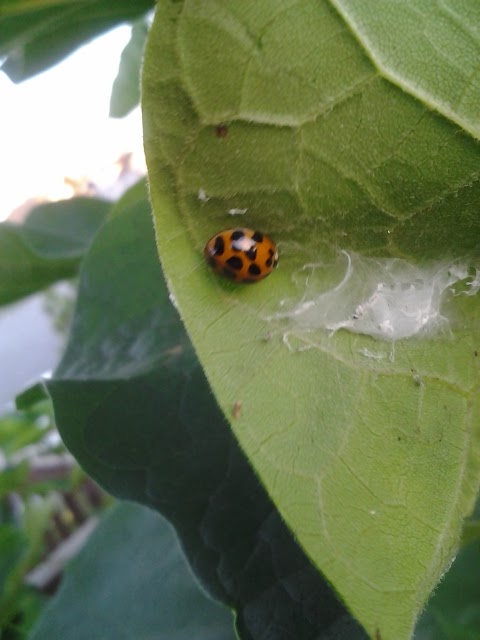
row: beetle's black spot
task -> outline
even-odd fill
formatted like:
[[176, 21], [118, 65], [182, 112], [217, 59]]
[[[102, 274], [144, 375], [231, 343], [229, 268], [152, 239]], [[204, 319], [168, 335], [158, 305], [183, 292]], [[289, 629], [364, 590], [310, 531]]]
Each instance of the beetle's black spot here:
[[226, 267], [224, 267], [222, 272], [225, 277], [235, 280], [236, 279], [236, 275], [230, 268]]
[[232, 269], [237, 270], [241, 270], [243, 266], [243, 262], [241, 258], [237, 256], [231, 256], [226, 262]]
[[217, 236], [215, 239], [213, 250], [214, 255], [219, 256], [223, 254], [225, 249], [225, 245], [224, 240], [222, 236]]
[[262, 242], [264, 237], [262, 233], [256, 230], [252, 236], [252, 238], [255, 242], [260, 243]]
[[256, 255], [257, 253], [256, 246], [245, 251], [245, 255], [252, 261], [253, 261], [256, 259]]
[[270, 257], [273, 257], [275, 252], [274, 251], [273, 249], [269, 248], [268, 251]]
[[230, 237], [231, 241], [234, 241], [244, 237], [244, 233], [242, 230], [238, 230], [238, 229], [232, 232]]
[[272, 266], [273, 262], [272, 257], [271, 257], [267, 259], [265, 264], [269, 269]]
[[256, 276], [260, 275], [261, 274], [261, 270], [259, 266], [256, 264], [254, 263], [250, 265], [248, 269], [249, 274]]

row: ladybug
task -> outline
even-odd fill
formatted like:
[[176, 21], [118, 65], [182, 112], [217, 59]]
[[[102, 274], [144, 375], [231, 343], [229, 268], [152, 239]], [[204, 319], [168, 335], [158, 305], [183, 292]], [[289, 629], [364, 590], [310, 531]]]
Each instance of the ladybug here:
[[230, 279], [240, 283], [255, 283], [268, 276], [277, 265], [278, 261], [278, 252], [275, 244], [266, 234], [246, 228], [233, 228], [215, 234], [205, 245], [204, 254], [209, 264], [218, 272]]

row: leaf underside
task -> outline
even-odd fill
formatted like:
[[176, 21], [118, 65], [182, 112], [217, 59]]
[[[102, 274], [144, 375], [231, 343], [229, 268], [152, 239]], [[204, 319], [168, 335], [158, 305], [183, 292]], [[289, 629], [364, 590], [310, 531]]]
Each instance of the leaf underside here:
[[[469, 128], [459, 129], [464, 113], [449, 121], [422, 98], [428, 87], [407, 93], [391, 82], [330, 3], [309, 1], [206, 2], [160, 2], [147, 45], [143, 79], [144, 136], [160, 258], [170, 287], [213, 390], [241, 446], [273, 500], [309, 557], [325, 574], [370, 634], [380, 633], [383, 640], [409, 638], [420, 610], [454, 553], [463, 516], [471, 509], [479, 484], [479, 455], [480, 313], [477, 296], [458, 296], [450, 301], [446, 314], [455, 319], [448, 335], [386, 343], [341, 331], [332, 336], [315, 329], [308, 336], [308, 350], [301, 340], [287, 348], [284, 329], [270, 319], [282, 301], [301, 296], [297, 276], [305, 265], [324, 261], [333, 247], [377, 257], [402, 257], [414, 263], [451, 256], [478, 262], [480, 219], [479, 147]], [[239, 225], [228, 210], [247, 209], [239, 224], [266, 231], [277, 240], [281, 254], [278, 271], [258, 285], [242, 288], [223, 281], [205, 267], [201, 251], [207, 239], [220, 229]], [[389, 28], [403, 28], [393, 17]], [[439, 60], [431, 59], [433, 77]], [[334, 285], [335, 272], [325, 276]]]

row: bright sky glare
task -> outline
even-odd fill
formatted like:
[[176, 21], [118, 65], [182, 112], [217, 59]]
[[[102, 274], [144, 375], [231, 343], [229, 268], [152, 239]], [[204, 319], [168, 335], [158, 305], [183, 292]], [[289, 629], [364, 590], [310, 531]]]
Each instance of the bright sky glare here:
[[117, 73], [121, 53], [130, 36], [130, 26], [121, 26], [81, 48], [57, 66], [18, 85], [13, 84], [4, 73], [0, 72], [0, 221], [5, 219], [13, 209], [30, 197], [45, 196], [54, 199], [71, 196], [71, 191], [64, 183], [64, 176], [77, 179], [102, 175], [123, 152], [132, 151], [139, 157], [143, 157], [140, 108], [123, 119], [108, 119], [111, 86]]

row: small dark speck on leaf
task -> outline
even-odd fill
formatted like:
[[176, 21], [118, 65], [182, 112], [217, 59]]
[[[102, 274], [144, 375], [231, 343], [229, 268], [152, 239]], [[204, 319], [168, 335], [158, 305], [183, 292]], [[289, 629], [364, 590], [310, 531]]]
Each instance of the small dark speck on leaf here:
[[220, 124], [215, 127], [215, 135], [220, 138], [223, 138], [227, 136], [228, 132], [228, 126], [225, 124]]
[[424, 385], [424, 383], [422, 379], [418, 374], [414, 374], [413, 377], [413, 379], [415, 386], [420, 387]]
[[474, 352], [474, 356], [477, 357], [478, 357], [478, 352], [476, 349]]

